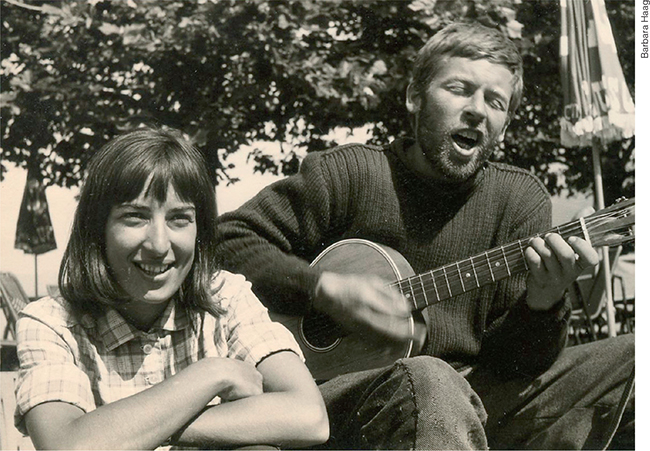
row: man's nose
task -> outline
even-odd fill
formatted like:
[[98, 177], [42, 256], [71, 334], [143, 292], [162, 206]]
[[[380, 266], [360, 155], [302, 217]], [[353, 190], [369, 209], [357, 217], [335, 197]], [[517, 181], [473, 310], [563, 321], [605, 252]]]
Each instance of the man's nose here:
[[158, 255], [162, 255], [168, 252], [171, 246], [167, 226], [164, 221], [153, 221], [148, 228], [146, 240], [143, 246], [146, 250]]
[[485, 101], [483, 95], [477, 91], [467, 100], [469, 100], [463, 112], [464, 114], [464, 118], [472, 125], [476, 125], [484, 120], [487, 114]]

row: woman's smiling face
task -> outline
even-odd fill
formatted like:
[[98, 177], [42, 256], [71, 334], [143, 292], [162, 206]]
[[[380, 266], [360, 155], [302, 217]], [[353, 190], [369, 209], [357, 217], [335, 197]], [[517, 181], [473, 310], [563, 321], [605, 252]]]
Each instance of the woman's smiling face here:
[[197, 231], [195, 204], [181, 201], [171, 183], [167, 190], [167, 196], [164, 202], [159, 202], [151, 196], [145, 197], [147, 182], [142, 193], [134, 200], [113, 206], [110, 212], [106, 227], [106, 257], [113, 276], [132, 301], [144, 308], [146, 304], [164, 307], [180, 287], [190, 271], [194, 260]]

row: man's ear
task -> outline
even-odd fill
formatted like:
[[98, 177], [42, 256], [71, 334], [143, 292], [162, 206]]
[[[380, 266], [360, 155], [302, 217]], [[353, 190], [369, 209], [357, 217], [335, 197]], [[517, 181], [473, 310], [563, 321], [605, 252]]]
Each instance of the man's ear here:
[[510, 122], [510, 119], [508, 119], [506, 123], [505, 123], [501, 132], [498, 138], [498, 142], [503, 142], [504, 138], [505, 138], [505, 134]]
[[408, 86], [406, 92], [406, 103], [407, 111], [412, 114], [419, 112], [421, 103], [421, 100], [419, 94], [414, 86], [412, 82]]

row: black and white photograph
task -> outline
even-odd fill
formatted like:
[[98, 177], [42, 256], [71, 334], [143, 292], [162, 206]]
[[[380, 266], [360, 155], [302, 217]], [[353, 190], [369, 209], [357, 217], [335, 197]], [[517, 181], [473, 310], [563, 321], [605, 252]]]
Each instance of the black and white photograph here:
[[[632, 450], [650, 445], [643, 432], [648, 412], [635, 410], [637, 388], [646, 405], [645, 362], [640, 361], [641, 384], [636, 384], [636, 320], [647, 308], [635, 296], [646, 291], [643, 277], [645, 228], [636, 229], [636, 168], [647, 166], [643, 149], [637, 165], [636, 142], [648, 143], [646, 102], [650, 93], [650, 0], [0, 0], [0, 330], [0, 450], [80, 449], [381, 450]], [[641, 348], [649, 341], [640, 325]]]

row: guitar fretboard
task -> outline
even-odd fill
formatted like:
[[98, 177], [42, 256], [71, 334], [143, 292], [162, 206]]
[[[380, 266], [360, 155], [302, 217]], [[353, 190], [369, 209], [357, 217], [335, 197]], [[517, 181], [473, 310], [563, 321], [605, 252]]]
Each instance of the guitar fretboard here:
[[490, 250], [455, 263], [449, 264], [425, 273], [413, 276], [394, 282], [391, 286], [396, 287], [408, 299], [412, 302], [415, 310], [421, 310], [428, 306], [448, 299], [528, 270], [524, 252], [532, 238], [554, 232], [566, 239], [572, 236], [577, 236], [589, 241], [595, 246], [618, 244], [632, 239], [630, 227], [634, 225], [634, 216], [630, 214], [628, 204], [633, 205], [633, 200], [623, 202], [622, 208], [603, 210], [604, 214], [597, 214], [571, 222], [542, 233]]

